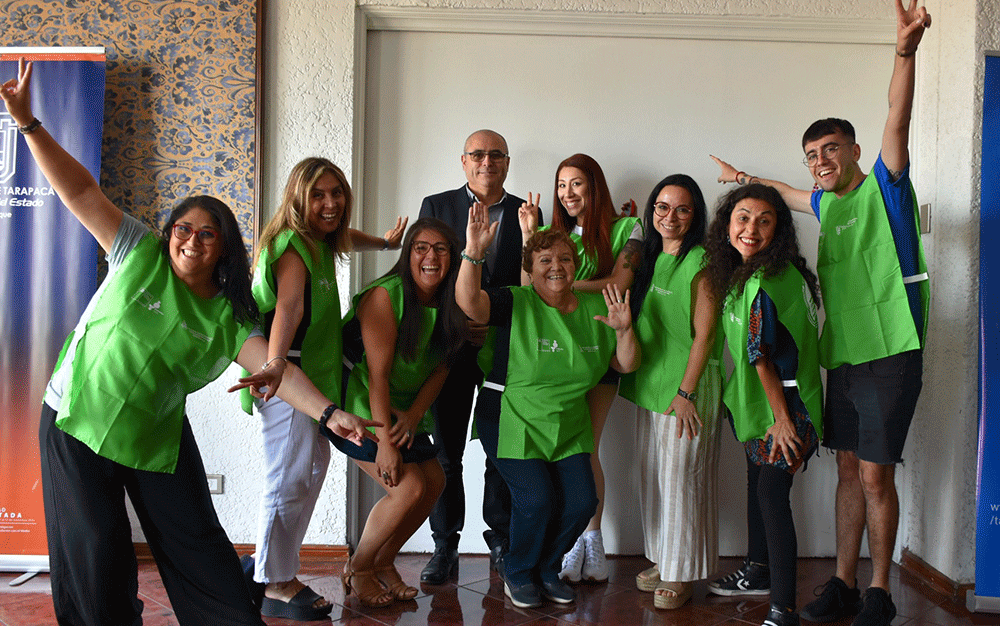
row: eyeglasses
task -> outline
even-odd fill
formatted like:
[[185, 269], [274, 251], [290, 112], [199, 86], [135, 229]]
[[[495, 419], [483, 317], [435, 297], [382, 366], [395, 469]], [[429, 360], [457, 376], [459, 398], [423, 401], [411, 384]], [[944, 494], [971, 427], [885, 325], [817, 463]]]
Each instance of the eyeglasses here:
[[[825, 159], [831, 160], [838, 154], [840, 147], [845, 146], [852, 145], [856, 142], [846, 142], [842, 144], [832, 143], [824, 145], [820, 149]], [[818, 161], [819, 153], [814, 151], [806, 154], [802, 161], [803, 164], [808, 167], [812, 167]]]
[[686, 205], [680, 205], [672, 208], [669, 204], [663, 203], [655, 203], [653, 206], [654, 213], [662, 218], [667, 215], [671, 209], [679, 216], [685, 216], [691, 213], [692, 209]]
[[216, 241], [218, 234], [215, 230], [206, 228], [196, 230], [185, 224], [175, 223], [172, 228], [173, 235], [179, 239], [186, 241], [196, 234], [199, 241], [204, 244], [210, 244]]
[[418, 254], [424, 255], [432, 249], [433, 249], [435, 256], [445, 256], [450, 254], [450, 250], [448, 245], [443, 243], [431, 244], [429, 242], [421, 241], [416, 241], [412, 243], [411, 249]]
[[509, 157], [509, 155], [499, 150], [483, 151], [485, 150], [477, 150], [469, 152], [464, 152], [463, 155], [468, 156], [475, 162], [483, 162], [488, 155], [491, 161], [497, 161]]

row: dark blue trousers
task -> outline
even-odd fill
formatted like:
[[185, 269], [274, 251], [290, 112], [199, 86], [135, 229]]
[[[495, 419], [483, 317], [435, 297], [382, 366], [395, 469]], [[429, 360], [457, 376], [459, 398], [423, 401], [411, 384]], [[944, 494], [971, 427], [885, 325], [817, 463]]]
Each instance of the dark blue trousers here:
[[586, 528], [598, 505], [595, 484], [588, 453], [577, 454], [554, 462], [537, 459], [517, 459], [497, 458], [498, 430], [499, 422], [484, 415], [477, 415], [477, 430], [487, 456], [495, 465], [511, 493], [510, 539], [509, 550], [504, 559], [504, 569], [507, 579], [514, 585], [558, 580], [562, 556], [571, 549], [577, 538]]

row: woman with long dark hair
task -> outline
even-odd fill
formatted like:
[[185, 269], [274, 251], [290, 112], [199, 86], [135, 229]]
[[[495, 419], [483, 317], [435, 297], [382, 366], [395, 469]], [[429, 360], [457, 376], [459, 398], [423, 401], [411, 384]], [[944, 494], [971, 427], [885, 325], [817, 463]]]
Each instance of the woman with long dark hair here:
[[[642, 223], [638, 218], [617, 216], [602, 168], [591, 156], [577, 153], [562, 161], [556, 171], [551, 229], [566, 232], [576, 245], [579, 261], [573, 286], [578, 291], [599, 293], [609, 285], [613, 285], [622, 293], [630, 289], [637, 268], [641, 262]], [[598, 494], [598, 506], [586, 529], [563, 559], [561, 577], [572, 582], [583, 580], [604, 581], [609, 577], [601, 530], [604, 496], [604, 476], [599, 456], [600, 441], [606, 419], [618, 388], [619, 374], [610, 369], [587, 394], [595, 448], [591, 461]], [[525, 202], [519, 213], [524, 242], [533, 234], [537, 228], [537, 206]], [[528, 284], [529, 276], [522, 271], [522, 284]]]
[[722, 595], [770, 595], [770, 610], [764, 626], [798, 626], [795, 597], [797, 544], [789, 497], [793, 476], [815, 451], [822, 431], [822, 390], [818, 358], [817, 313], [818, 294], [817, 281], [800, 253], [790, 211], [776, 190], [758, 183], [736, 188], [721, 199], [706, 242], [706, 273], [717, 299], [723, 303], [722, 326], [735, 367], [723, 393], [737, 439], [744, 443], [748, 473], [748, 553], [742, 568], [709, 584], [709, 591]]
[[279, 359], [267, 359], [267, 342], [254, 330], [260, 313], [250, 291], [249, 263], [235, 217], [224, 203], [207, 195], [186, 198], [173, 209], [159, 236], [112, 204], [86, 169], [60, 146], [31, 113], [29, 86], [33, 65], [20, 60], [17, 79], [4, 82], [0, 93], [39, 167], [63, 203], [108, 252], [109, 272], [63, 349], [45, 393], [39, 437], [53, 603], [59, 624], [141, 624], [143, 604], [138, 597], [137, 567], [125, 497], [129, 497], [152, 550], [172, 606], [180, 624], [263, 625], [234, 550], [216, 516], [200, 454], [185, 412], [186, 396], [219, 376], [233, 360], [255, 373], [229, 390], [247, 387], [264, 400], [278, 393], [302, 412], [357, 441], [368, 435], [363, 422], [324, 398], [298, 368]]
[[715, 569], [718, 555], [717, 468], [719, 445], [719, 412], [722, 376], [721, 341], [717, 340], [718, 302], [701, 270], [707, 217], [704, 197], [697, 183], [687, 175], [675, 174], [662, 179], [650, 193], [644, 213], [643, 263], [637, 272], [631, 299], [632, 313], [644, 360], [636, 372], [622, 376], [619, 394], [639, 405], [636, 438], [636, 455], [639, 460], [642, 516], [646, 556], [655, 564], [635, 577], [638, 589], [654, 592], [654, 606], [666, 609], [678, 608], [690, 598], [694, 581], [707, 577]]
[[415, 598], [417, 589], [406, 584], [393, 564], [397, 553], [428, 516], [446, 482], [433, 441], [434, 423], [430, 410], [467, 335], [467, 321], [455, 298], [455, 282], [459, 269], [459, 243], [451, 227], [436, 218], [420, 218], [410, 228], [403, 241], [400, 257], [394, 267], [355, 296], [353, 307], [344, 322], [344, 360], [352, 364], [345, 376], [345, 408], [385, 424], [375, 431], [379, 442], [365, 441], [360, 445], [332, 436], [332, 442], [387, 492], [371, 509], [357, 548], [345, 566], [343, 577], [345, 592], [354, 593], [363, 605], [380, 606]]

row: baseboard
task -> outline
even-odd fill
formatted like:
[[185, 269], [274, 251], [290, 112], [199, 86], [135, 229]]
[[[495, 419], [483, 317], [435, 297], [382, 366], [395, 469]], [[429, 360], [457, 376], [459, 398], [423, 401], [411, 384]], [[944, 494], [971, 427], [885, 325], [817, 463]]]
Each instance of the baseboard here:
[[914, 554], [908, 548], [903, 548], [900, 568], [934, 589], [949, 596], [957, 603], [964, 604], [968, 590], [974, 589], [975, 585], [970, 583], [962, 584], [955, 582]]
[[[313, 561], [338, 560], [346, 560], [348, 556], [348, 547], [344, 545], [327, 545], [314, 544], [301, 546], [300, 559], [304, 564]], [[153, 561], [153, 556], [148, 544], [135, 542], [134, 548], [138, 561]], [[238, 554], [252, 554], [256, 548], [253, 544], [233, 544]]]

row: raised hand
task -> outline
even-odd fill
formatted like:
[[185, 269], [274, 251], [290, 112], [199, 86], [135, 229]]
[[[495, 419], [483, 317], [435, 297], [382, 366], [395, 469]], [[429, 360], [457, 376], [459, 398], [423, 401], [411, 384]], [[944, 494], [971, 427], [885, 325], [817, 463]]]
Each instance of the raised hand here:
[[22, 56], [18, 63], [18, 75], [16, 79], [12, 78], [0, 85], [0, 94], [8, 111], [18, 125], [23, 127], [31, 123], [34, 117], [31, 111], [30, 83], [32, 72], [32, 62], [26, 62]]
[[538, 213], [540, 198], [540, 194], [531, 194], [529, 191], [527, 201], [522, 204], [518, 211], [518, 217], [520, 226], [524, 240], [526, 240], [538, 230]]
[[630, 291], [626, 290], [624, 297], [616, 284], [607, 284], [602, 291], [608, 310], [607, 316], [594, 316], [594, 319], [603, 323], [615, 330], [618, 333], [622, 333], [630, 329], [632, 321], [629, 301]]
[[902, 0], [895, 0], [897, 20], [897, 42], [896, 51], [899, 56], [907, 57], [915, 53], [925, 30], [931, 26], [931, 17], [923, 6], [917, 7], [917, 0], [910, 0], [908, 9], [903, 8]]
[[713, 155], [709, 155], [716, 163], [720, 168], [720, 174], [717, 180], [721, 183], [726, 183], [737, 182], [737, 176], [740, 172], [730, 164]]
[[490, 223], [487, 205], [477, 201], [470, 208], [466, 236], [466, 254], [476, 259], [483, 259], [495, 236], [499, 222]]
[[401, 243], [408, 221], [408, 217], [397, 217], [396, 226], [385, 233], [384, 238], [387, 243], [387, 248], [392, 249], [396, 249], [400, 248]]

